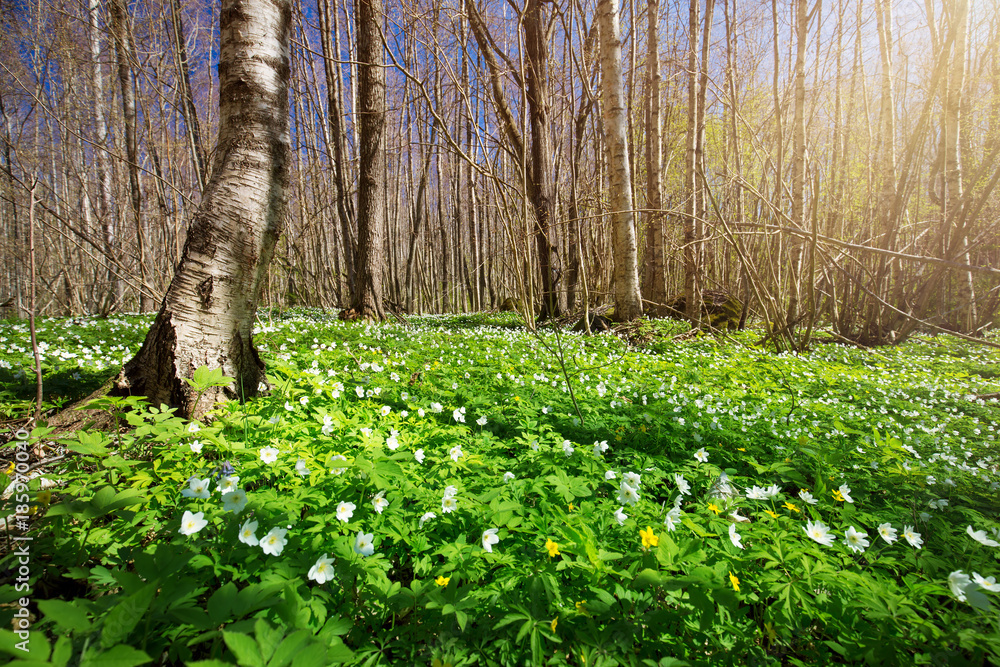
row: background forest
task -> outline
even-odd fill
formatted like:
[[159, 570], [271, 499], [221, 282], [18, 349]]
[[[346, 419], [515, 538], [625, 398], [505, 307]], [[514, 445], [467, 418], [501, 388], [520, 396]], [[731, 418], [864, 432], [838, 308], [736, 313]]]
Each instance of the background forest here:
[[[688, 4], [654, 1], [621, 5], [621, 57], [629, 172], [645, 312], [659, 315], [671, 304], [699, 320], [701, 300], [721, 292], [736, 297], [767, 325], [781, 347], [801, 347], [820, 318], [846, 339], [875, 344], [903, 340], [919, 323], [974, 334], [992, 323], [1000, 303], [995, 191], [1000, 166], [1000, 16], [995, 0], [927, 2], [715, 1]], [[601, 96], [601, 66], [595, 2], [428, 2], [387, 2], [383, 21], [388, 94], [383, 293], [388, 308], [408, 312], [458, 312], [489, 309], [525, 294], [550, 314], [611, 303], [613, 284], [612, 199]], [[211, 172], [218, 115], [218, 9], [214, 3], [173, 0], [5, 0], [0, 58], [2, 272], [0, 292], [9, 316], [26, 313], [29, 217], [45, 242], [35, 242], [41, 315], [154, 310], [180, 257], [186, 230]], [[354, 8], [323, 0], [294, 3], [290, 105], [293, 158], [286, 232], [280, 240], [262, 305], [346, 306], [356, 276], [358, 155]]]

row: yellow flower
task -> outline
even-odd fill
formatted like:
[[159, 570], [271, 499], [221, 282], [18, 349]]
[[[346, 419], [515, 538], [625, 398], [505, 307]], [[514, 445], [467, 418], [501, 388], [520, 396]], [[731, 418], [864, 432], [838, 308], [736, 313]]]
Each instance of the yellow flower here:
[[771, 510], [764, 510], [764, 512], [773, 518], [777, 519], [778, 517], [777, 513]]
[[746, 452], [746, 448], [741, 448], [743, 447], [739, 448], [738, 447], [738, 451], [742, 452]]
[[575, 603], [575, 608], [578, 613], [582, 614], [589, 615], [589, 613], [585, 606], [586, 602], [581, 600]]
[[440, 576], [435, 579], [435, 582], [438, 586], [445, 587], [450, 583], [450, 577]]
[[569, 503], [568, 507], [568, 511], [571, 512], [574, 510], [574, 506], [573, 503]]
[[37, 492], [36, 499], [39, 504], [45, 506], [49, 505], [51, 501], [52, 493], [48, 490], [46, 490]]
[[640, 534], [642, 539], [642, 544], [644, 549], [648, 549], [650, 547], [654, 547], [658, 545], [658, 536], [655, 535], [650, 526], [647, 526], [646, 530], [640, 530]]
[[842, 502], [846, 501], [845, 500], [840, 490], [839, 489], [835, 490], [834, 490], [832, 495], [834, 499], [834, 500]]
[[720, 508], [713, 503], [709, 503], [708, 505], [708, 509], [713, 512], [718, 516], [720, 512]]
[[797, 512], [797, 513], [802, 511], [793, 504], [787, 501], [785, 502], [784, 503], [784, 507], [791, 511]]
[[737, 576], [730, 572], [729, 577], [731, 583], [735, 591], [738, 592], [740, 591], [740, 582]]
[[552, 632], [555, 632], [557, 626], [558, 618], [554, 618], [551, 623], [550, 627]]
[[559, 554], [558, 544], [550, 539], [547, 539], [545, 546], [547, 550], [550, 557], [554, 557]]
[[3, 473], [9, 476], [15, 469], [15, 463], [12, 461], [9, 465]]
[[640, 427], [640, 431], [644, 433], [647, 432], [646, 426], [645, 425], [641, 425]]

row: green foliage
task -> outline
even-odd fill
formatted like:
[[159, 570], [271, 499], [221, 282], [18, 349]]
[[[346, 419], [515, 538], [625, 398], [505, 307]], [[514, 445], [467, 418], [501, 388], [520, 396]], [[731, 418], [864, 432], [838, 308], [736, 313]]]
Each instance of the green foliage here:
[[[114, 434], [79, 432], [61, 441], [68, 454], [44, 491], [39, 477], [29, 481], [31, 638], [25, 653], [15, 633], [0, 630], [0, 653], [30, 665], [191, 665], [660, 665], [885, 663], [891, 664], [981, 664], [1000, 659], [997, 601], [989, 578], [1000, 574], [996, 403], [973, 397], [997, 391], [996, 353], [953, 341], [918, 341], [876, 353], [831, 344], [806, 355], [769, 355], [740, 343], [755, 339], [750, 331], [726, 345], [708, 337], [631, 347], [615, 337], [541, 333], [548, 348], [564, 350], [568, 378], [540, 341], [501, 315], [424, 318], [414, 325], [350, 325], [307, 310], [271, 321], [256, 334], [269, 366], [270, 393], [247, 403], [226, 403], [206, 423], [181, 420], [170, 409], [131, 399], [103, 399], [99, 406], [117, 416], [122, 428]], [[0, 623], [9, 628], [22, 593], [11, 581], [0, 587]], [[232, 381], [220, 373], [199, 368], [191, 382], [199, 390]], [[78, 323], [51, 330], [91, 350]], [[641, 332], [649, 341], [671, 332], [668, 324], [650, 324]], [[52, 357], [74, 354], [52, 341]], [[6, 554], [0, 566], [14, 570], [16, 554]], [[567, 390], [570, 381], [580, 406], [578, 417]], [[836, 538], [825, 545], [819, 523]], [[1, 510], [15, 512], [16, 493]]]

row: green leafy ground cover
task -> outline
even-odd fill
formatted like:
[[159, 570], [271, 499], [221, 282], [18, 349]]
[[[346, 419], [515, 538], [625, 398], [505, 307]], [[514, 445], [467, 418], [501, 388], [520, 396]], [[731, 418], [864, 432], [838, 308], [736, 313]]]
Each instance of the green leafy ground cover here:
[[[270, 393], [245, 405], [227, 404], [207, 423], [193, 423], [133, 400], [103, 400], [128, 428], [119, 433], [80, 433], [61, 443], [69, 455], [46, 477], [58, 483], [49, 492], [31, 480], [30, 653], [17, 649], [18, 635], [0, 629], [0, 655], [54, 665], [448, 665], [987, 664], [1000, 660], [998, 468], [998, 401], [975, 396], [997, 392], [997, 351], [941, 338], [872, 351], [826, 344], [805, 355], [773, 355], [751, 346], [754, 336], [734, 341], [657, 339], [643, 350], [613, 337], [526, 332], [507, 316], [426, 317], [405, 326], [344, 324], [322, 313], [304, 311], [262, 321], [258, 341], [268, 362]], [[40, 325], [49, 387], [65, 400], [103, 380], [138, 348], [148, 318], [47, 320]], [[33, 388], [25, 326], [0, 324], [0, 399], [8, 417], [26, 411]], [[16, 553], [0, 560], [9, 576], [0, 588], [1, 626], [17, 628]], [[221, 379], [204, 371], [196, 379], [205, 386]]]

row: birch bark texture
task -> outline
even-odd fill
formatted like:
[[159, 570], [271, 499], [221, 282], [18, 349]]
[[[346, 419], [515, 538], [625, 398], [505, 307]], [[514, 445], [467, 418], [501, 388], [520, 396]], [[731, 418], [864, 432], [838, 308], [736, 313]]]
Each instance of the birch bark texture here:
[[632, 321], [642, 316], [642, 309], [638, 273], [637, 247], [634, 220], [630, 166], [627, 139], [627, 114], [624, 97], [622, 66], [621, 35], [618, 0], [599, 0], [598, 9], [600, 32], [603, 114], [610, 187], [614, 265], [615, 321]]
[[[182, 256], [155, 320], [138, 354], [122, 368], [116, 392], [144, 396], [155, 405], [164, 404], [177, 408], [179, 415], [200, 419], [218, 400], [256, 396], [264, 378], [264, 365], [253, 344], [252, 329], [258, 303], [278, 237], [283, 229], [290, 153], [288, 109], [290, 0], [222, 0], [220, 15], [220, 121], [215, 163], [200, 206], [190, 223]], [[184, 380], [203, 364], [235, 379], [232, 385], [197, 393]]]

